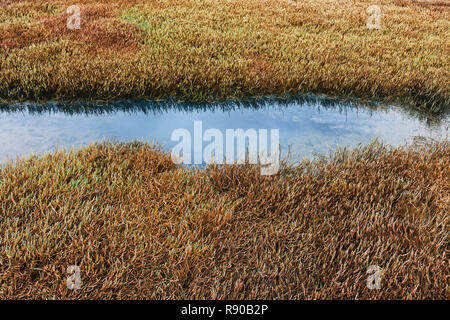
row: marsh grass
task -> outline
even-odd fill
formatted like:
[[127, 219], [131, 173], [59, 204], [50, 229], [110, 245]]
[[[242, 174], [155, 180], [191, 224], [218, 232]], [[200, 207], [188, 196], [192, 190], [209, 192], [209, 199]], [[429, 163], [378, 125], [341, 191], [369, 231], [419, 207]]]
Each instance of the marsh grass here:
[[66, 8], [73, 3], [61, 0], [37, 2], [29, 1], [11, 1], [0, 5], [0, 98], [13, 100], [34, 99], [97, 99], [150, 98], [155, 99], [171, 97], [192, 101], [226, 100], [259, 95], [310, 93], [394, 102], [433, 113], [447, 110], [450, 104], [449, 49], [449, 4], [442, 1], [419, 2], [410, 0], [376, 1], [382, 10], [382, 27], [379, 31], [366, 29], [367, 9], [374, 1], [339, 1], [317, 0], [313, 1], [237, 0], [200, 0], [110, 1], [106, 3], [93, 0], [78, 1], [82, 14], [82, 30], [66, 30]]
[[[113, 299], [314, 299], [318, 298], [419, 299], [448, 299], [449, 183], [450, 155], [448, 141], [424, 146], [392, 149], [376, 143], [353, 150], [339, 150], [328, 160], [305, 161], [295, 167], [284, 166], [275, 176], [261, 176], [256, 166], [210, 166], [204, 170], [190, 170], [174, 166], [168, 153], [144, 143], [136, 142], [127, 144], [109, 143], [94, 144], [78, 151], [50, 153], [44, 156], [18, 160], [0, 168], [0, 299]], [[79, 291], [66, 289], [66, 268], [71, 265], [80, 265], [83, 284]], [[378, 265], [383, 269], [381, 290], [368, 290], [366, 270], [371, 265]]]

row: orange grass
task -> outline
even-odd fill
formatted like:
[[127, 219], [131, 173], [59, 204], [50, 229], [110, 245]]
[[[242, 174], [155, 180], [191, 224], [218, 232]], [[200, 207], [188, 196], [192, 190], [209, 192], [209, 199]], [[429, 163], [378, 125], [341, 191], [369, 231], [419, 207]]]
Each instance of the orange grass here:
[[[337, 151], [332, 161], [304, 161], [297, 167], [284, 167], [276, 176], [261, 176], [255, 166], [216, 167], [195, 171], [177, 167], [170, 161], [170, 155], [153, 146], [137, 142], [125, 144], [95, 144], [77, 151], [55, 153], [18, 161], [0, 168], [0, 299], [7, 299], [240, 299], [333, 299], [444, 299], [448, 298], [450, 269], [448, 255], [449, 234], [450, 146], [446, 141], [418, 149], [410, 147], [392, 149], [376, 144], [350, 151]], [[83, 284], [79, 291], [66, 289], [66, 268], [71, 265], [80, 265]], [[368, 290], [366, 270], [371, 265], [379, 265], [383, 270], [380, 290]]]
[[[449, 55], [450, 5], [444, 1], [386, 0], [344, 0], [337, 2], [333, 0], [290, 1], [284, 0], [185, 0], [112, 1], [84, 0], [76, 2], [81, 7], [82, 26], [80, 30], [69, 30], [64, 26], [68, 16], [64, 10], [74, 2], [66, 0], [48, 0], [44, 1], [3, 1], [0, 5], [0, 100], [45, 99], [119, 99], [133, 97], [143, 97], [157, 99], [171, 96], [194, 101], [217, 100], [272, 94], [315, 93], [336, 96], [399, 102], [406, 106], [430, 112], [448, 111], [450, 103], [450, 64]], [[382, 13], [381, 30], [370, 30], [365, 26], [369, 15], [365, 9], [374, 4], [379, 5]]]

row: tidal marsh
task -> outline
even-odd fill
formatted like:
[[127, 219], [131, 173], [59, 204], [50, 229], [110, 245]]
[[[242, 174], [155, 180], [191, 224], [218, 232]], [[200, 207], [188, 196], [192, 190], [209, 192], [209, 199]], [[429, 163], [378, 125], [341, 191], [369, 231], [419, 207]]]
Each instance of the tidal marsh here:
[[[302, 161], [293, 167], [285, 161], [275, 175], [263, 176], [256, 165], [207, 166], [202, 171], [175, 165], [166, 149], [143, 142], [98, 142], [70, 151], [57, 151], [0, 164], [0, 299], [448, 299], [450, 265], [448, 260], [450, 187], [450, 148], [447, 138], [437, 142], [395, 147], [375, 142], [352, 149], [337, 149], [332, 156]], [[277, 0], [79, 0], [81, 29], [67, 29], [69, 0], [9, 0], [0, 2], [0, 111], [46, 113], [41, 101], [52, 100], [49, 108], [70, 114], [114, 113], [113, 99], [123, 111], [146, 108], [132, 102], [121, 104], [122, 99], [150, 101], [153, 112], [165, 107], [157, 102], [183, 100], [183, 105], [198, 111], [205, 102], [225, 100], [225, 104], [270, 95], [278, 98], [326, 95], [326, 101], [356, 100], [378, 112], [398, 104], [430, 125], [446, 123], [450, 105], [449, 4], [444, 1], [378, 0], [382, 15], [380, 29], [369, 29], [366, 24], [372, 0], [309, 0], [305, 1]], [[22, 128], [42, 141], [46, 137], [68, 138], [53, 122], [47, 129], [42, 121], [36, 125], [22, 125], [23, 116], [11, 127], [7, 125], [16, 115], [3, 117], [2, 148], [16, 147], [10, 128]], [[368, 267], [377, 265], [381, 271], [381, 290], [369, 290], [366, 283]], [[83, 284], [79, 290], [67, 289], [68, 266], [79, 266]], [[382, 122], [388, 134], [411, 137], [408, 130]], [[150, 122], [149, 118], [128, 119], [131, 127]], [[80, 102], [77, 108], [58, 104], [66, 100]], [[324, 134], [315, 132], [315, 147], [324, 141]], [[360, 117], [358, 123], [366, 134], [370, 128]], [[15, 134], [31, 146], [34, 139]], [[326, 134], [336, 136], [338, 122]], [[10, 103], [33, 100], [36, 104]], [[303, 119], [304, 128], [314, 122]], [[291, 128], [302, 127], [296, 119]], [[72, 131], [81, 131], [79, 122]]]
[[[275, 176], [261, 176], [256, 166], [210, 166], [204, 170], [191, 171], [173, 164], [168, 153], [147, 144], [136, 142], [124, 144], [105, 143], [92, 145], [78, 151], [53, 153], [0, 167], [0, 299], [276, 299], [343, 299], [448, 299], [449, 186], [450, 150], [447, 141], [420, 148], [390, 148], [376, 143], [353, 150], [338, 150], [329, 161], [305, 161], [295, 167], [284, 167]], [[84, 286], [78, 291], [66, 289], [66, 268], [71, 265], [79, 265]], [[369, 290], [366, 286], [366, 270], [371, 265], [377, 265], [383, 270], [381, 290]]]
[[264, 0], [200, 0], [110, 1], [86, 0], [78, 1], [81, 11], [81, 30], [69, 30], [65, 24], [69, 16], [65, 11], [73, 2], [64, 0], [41, 1], [8, 1], [0, 5], [0, 98], [4, 100], [89, 99], [102, 99], [111, 100], [142, 97], [154, 99], [176, 97], [182, 100], [201, 101], [236, 99], [249, 96], [308, 93], [394, 102], [433, 113], [447, 111], [450, 104], [449, 5], [444, 1], [421, 2], [410, 0], [387, 0], [377, 1], [382, 13], [382, 24], [379, 30], [368, 29], [366, 23], [368, 16], [366, 10], [374, 1], [365, 0], [336, 2], [327, 0], [304, 1]]

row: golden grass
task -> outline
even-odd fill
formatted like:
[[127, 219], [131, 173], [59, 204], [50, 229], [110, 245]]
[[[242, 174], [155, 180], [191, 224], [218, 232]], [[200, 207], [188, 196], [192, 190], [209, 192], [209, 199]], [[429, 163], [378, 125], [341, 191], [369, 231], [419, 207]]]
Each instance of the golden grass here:
[[[450, 265], [448, 257], [449, 231], [450, 149], [447, 141], [419, 149], [407, 148], [391, 149], [375, 144], [352, 151], [337, 151], [332, 161], [303, 162], [297, 167], [284, 167], [276, 176], [261, 176], [255, 166], [218, 167], [212, 166], [201, 172], [175, 167], [166, 153], [155, 147], [136, 142], [127, 144], [98, 143], [78, 151], [60, 152], [18, 161], [0, 168], [0, 298], [89, 299], [263, 299], [345, 298], [370, 299], [448, 299]], [[83, 284], [79, 291], [66, 289], [66, 268], [71, 265], [80, 265]], [[366, 289], [366, 271], [369, 265], [379, 265], [383, 270], [381, 290]]]
[[[400, 102], [405, 105], [417, 107], [431, 112], [446, 111], [450, 105], [449, 18], [450, 7], [446, 1], [378, 0], [343, 0], [338, 2], [329, 0], [296, 1], [278, 0], [200, 0], [108, 1], [88, 0], [78, 1], [82, 11], [82, 30], [69, 30], [65, 29], [66, 9], [73, 1], [48, 0], [44, 1], [10, 1], [0, 5], [0, 98], [5, 100], [26, 99], [115, 99], [133, 97], [160, 98], [175, 96], [181, 99], [197, 101], [237, 98], [270, 94], [301, 93], [322, 93], [326, 95]], [[370, 30], [366, 28], [367, 15], [366, 10], [372, 4], [380, 5], [383, 13], [381, 30]]]

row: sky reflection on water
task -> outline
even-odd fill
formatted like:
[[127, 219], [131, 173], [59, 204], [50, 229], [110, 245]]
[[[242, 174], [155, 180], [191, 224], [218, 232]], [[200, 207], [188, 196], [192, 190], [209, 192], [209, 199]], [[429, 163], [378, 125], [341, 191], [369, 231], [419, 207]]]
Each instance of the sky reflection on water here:
[[234, 103], [207, 105], [180, 104], [176, 102], [166, 102], [155, 109], [155, 103], [126, 102], [125, 106], [118, 103], [101, 108], [86, 108], [82, 105], [78, 105], [78, 109], [68, 107], [66, 109], [50, 104], [45, 108], [25, 104], [0, 108], [0, 161], [4, 162], [8, 158], [15, 159], [17, 155], [24, 156], [52, 151], [56, 148], [77, 148], [90, 143], [107, 139], [121, 141], [130, 141], [136, 139], [165, 144], [168, 151], [177, 143], [170, 140], [172, 132], [179, 128], [187, 129], [193, 135], [193, 120], [201, 120], [203, 124], [203, 132], [210, 128], [217, 128], [225, 135], [225, 129], [279, 129], [282, 154], [285, 155], [290, 145], [292, 161], [300, 160], [305, 157], [311, 158], [315, 153], [328, 154], [338, 146], [355, 146], [361, 143], [366, 143], [375, 138], [395, 146], [411, 142], [418, 137], [437, 140], [448, 139], [448, 117], [434, 124], [430, 124], [426, 121], [395, 107], [375, 110], [350, 103], [337, 102], [316, 98], [281, 102], [276, 99], [268, 99], [249, 105]]

